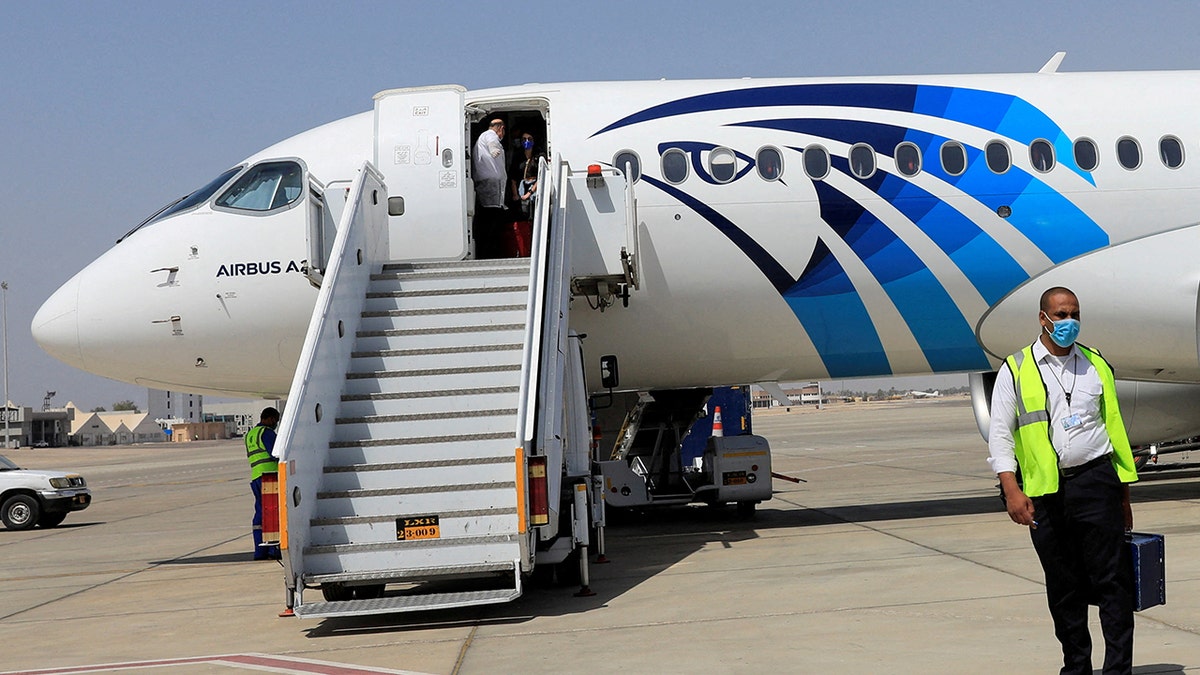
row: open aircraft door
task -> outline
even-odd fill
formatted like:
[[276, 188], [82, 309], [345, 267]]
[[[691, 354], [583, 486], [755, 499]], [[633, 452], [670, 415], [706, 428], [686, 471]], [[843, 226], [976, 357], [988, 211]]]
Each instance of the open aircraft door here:
[[375, 95], [375, 165], [384, 177], [388, 190], [388, 208], [392, 259], [463, 259], [468, 253], [470, 190], [463, 98], [465, 89], [456, 85], [437, 86], [388, 90]]
[[571, 230], [571, 290], [574, 295], [588, 297], [591, 306], [602, 309], [619, 299], [627, 305], [630, 291], [640, 287], [638, 268], [638, 219], [633, 182], [620, 170], [594, 165], [585, 171], [569, 171], [560, 197], [566, 225]]

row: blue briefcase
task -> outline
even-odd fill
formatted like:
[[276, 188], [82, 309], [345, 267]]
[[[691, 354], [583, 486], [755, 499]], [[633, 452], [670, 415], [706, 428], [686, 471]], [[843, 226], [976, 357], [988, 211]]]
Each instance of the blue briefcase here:
[[1134, 610], [1139, 611], [1166, 603], [1165, 584], [1165, 544], [1164, 535], [1132, 532], [1126, 535], [1132, 560], [1134, 584]]

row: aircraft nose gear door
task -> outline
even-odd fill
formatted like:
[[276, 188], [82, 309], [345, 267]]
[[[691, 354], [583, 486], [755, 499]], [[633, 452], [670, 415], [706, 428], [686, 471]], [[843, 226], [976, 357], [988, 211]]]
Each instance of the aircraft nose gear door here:
[[572, 273], [571, 291], [573, 295], [586, 297], [591, 307], [602, 310], [619, 301], [628, 306], [631, 290], [639, 288], [638, 259], [638, 223], [633, 184], [621, 171], [593, 166], [587, 171], [570, 171], [565, 181], [561, 202], [566, 226], [570, 228]]
[[431, 259], [461, 259], [467, 255], [468, 209], [468, 184], [463, 97], [465, 89], [455, 85], [386, 90], [375, 96], [375, 167], [383, 174], [388, 190], [388, 207], [391, 249], [390, 256], [393, 260]]

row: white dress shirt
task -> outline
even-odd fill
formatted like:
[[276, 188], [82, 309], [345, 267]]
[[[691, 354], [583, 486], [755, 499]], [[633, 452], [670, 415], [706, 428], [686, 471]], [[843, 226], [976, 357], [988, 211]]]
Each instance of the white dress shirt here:
[[[1040, 339], [1034, 343], [1032, 351], [1046, 389], [1051, 442], [1059, 458], [1059, 466], [1064, 468], [1077, 466], [1114, 451], [1101, 414], [1102, 384], [1094, 367], [1074, 344], [1065, 357], [1051, 355]], [[1006, 362], [1000, 369], [993, 389], [989, 435], [989, 462], [994, 472], [1016, 471], [1018, 467], [1014, 452], [1014, 435], [1016, 428], [1016, 397], [1012, 375]], [[1022, 386], [1038, 386], [1037, 382], [1025, 382]]]
[[478, 201], [482, 207], [500, 208], [504, 206], [504, 190], [506, 181], [505, 157], [502, 145], [497, 133], [491, 129], [487, 129], [479, 137], [474, 147], [473, 162], [475, 184]]

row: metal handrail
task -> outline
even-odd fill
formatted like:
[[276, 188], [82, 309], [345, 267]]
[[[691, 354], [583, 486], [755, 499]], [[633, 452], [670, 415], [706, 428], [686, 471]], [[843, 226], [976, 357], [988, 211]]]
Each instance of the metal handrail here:
[[387, 203], [387, 191], [382, 175], [367, 161], [353, 184], [339, 223], [328, 266], [325, 271], [282, 417], [275, 446], [280, 460], [280, 484], [285, 517], [297, 526], [284, 532], [287, 554], [284, 561], [289, 585], [304, 574], [302, 553], [308, 539], [307, 525], [315, 511], [320, 478], [334, 430], [348, 363], [352, 352], [372, 271], [378, 269], [389, 254]]
[[[536, 424], [543, 358], [543, 351], [545, 324], [547, 293], [546, 285], [551, 262], [552, 239], [556, 230], [562, 231], [562, 227], [552, 228], [550, 216], [558, 201], [558, 194], [564, 182], [546, 179], [551, 175], [549, 166], [543, 157], [539, 160], [538, 181], [538, 194], [532, 233], [529, 287], [529, 300], [527, 308], [517, 420], [516, 443], [529, 454], [536, 434]], [[565, 163], [556, 155], [555, 166], [560, 174], [565, 173]]]

